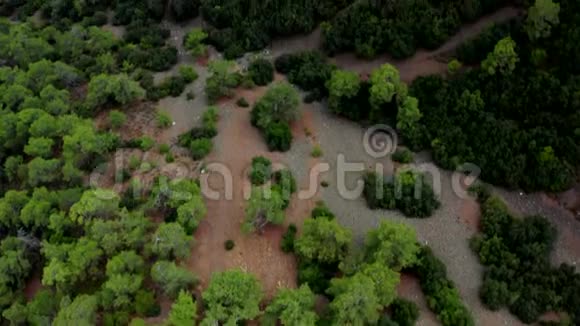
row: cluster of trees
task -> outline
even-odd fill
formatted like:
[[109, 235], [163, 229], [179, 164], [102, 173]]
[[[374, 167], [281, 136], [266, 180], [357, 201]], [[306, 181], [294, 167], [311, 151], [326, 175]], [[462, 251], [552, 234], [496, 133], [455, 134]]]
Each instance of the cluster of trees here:
[[417, 48], [435, 49], [456, 33], [462, 23], [470, 22], [479, 17], [511, 2], [501, 0], [481, 1], [477, 0], [467, 1], [456, 0], [443, 2], [424, 0], [400, 1], [390, 1], [368, 1], [358, 2], [345, 11], [341, 12], [329, 22], [322, 24], [324, 40], [323, 45], [326, 51], [330, 54], [346, 51], [353, 51], [358, 55], [365, 58], [371, 58], [378, 54], [387, 52], [395, 58], [406, 58], [414, 54]]
[[525, 323], [535, 322], [543, 314], [550, 311], [566, 312], [572, 324], [580, 323], [580, 274], [576, 272], [574, 267], [563, 264], [557, 268], [550, 266], [550, 255], [556, 235], [556, 229], [542, 216], [532, 216], [517, 218], [512, 215], [505, 204], [497, 197], [489, 195], [488, 191], [482, 188], [477, 196], [482, 208], [482, 232], [472, 239], [472, 247], [486, 268], [480, 292], [481, 301], [492, 311], [508, 306], [510, 311]]
[[268, 146], [271, 151], [287, 151], [291, 148], [292, 136], [290, 127], [290, 123], [297, 119], [299, 113], [298, 109], [300, 102], [299, 96], [297, 91], [294, 87], [287, 83], [280, 82], [272, 85], [267, 91], [265, 95], [256, 102], [251, 112], [251, 123], [262, 132]]
[[223, 97], [231, 97], [234, 95], [233, 90], [241, 84], [243, 78], [242, 74], [235, 70], [235, 64], [233, 61], [219, 60], [210, 61], [208, 69], [209, 75], [206, 80], [205, 91], [206, 96], [209, 102], [213, 104]]
[[[458, 55], [469, 63], [481, 62], [481, 67], [475, 67], [446, 80], [434, 75], [416, 79], [409, 91], [421, 102], [422, 147], [433, 149], [435, 160], [443, 167], [453, 169], [465, 162], [477, 164], [481, 168], [483, 180], [510, 187], [519, 187], [529, 191], [538, 190], [559, 191], [568, 188], [575, 179], [575, 168], [580, 161], [580, 117], [577, 96], [579, 90], [578, 67], [569, 63], [579, 60], [578, 35], [578, 3], [574, 1], [562, 1], [558, 4], [551, 1], [537, 0], [529, 10], [527, 17], [499, 26], [492, 27], [481, 36], [461, 47]], [[488, 51], [487, 55], [477, 55], [482, 51]]]
[[[415, 265], [420, 248], [416, 241], [415, 231], [405, 225], [386, 221], [381, 222], [378, 227], [367, 234], [362, 251], [355, 248], [351, 231], [343, 227], [334, 219], [334, 215], [325, 206], [320, 205], [312, 213], [312, 218], [305, 221], [301, 234], [295, 241], [293, 248], [299, 260], [298, 282], [309, 287], [315, 293], [327, 295], [330, 301], [328, 308], [322, 317], [327, 323], [340, 325], [377, 324], [386, 308], [397, 302], [391, 311], [400, 306], [395, 292], [400, 279], [400, 270]], [[400, 321], [413, 318], [399, 310], [399, 314], [393, 313], [392, 318]], [[414, 314], [416, 320], [417, 314], [416, 310]]]
[[203, 17], [212, 25], [208, 29], [208, 42], [216, 46], [218, 50], [223, 51], [226, 58], [233, 58], [238, 57], [249, 51], [259, 50], [267, 46], [273, 37], [309, 32], [313, 30], [320, 21], [331, 18], [341, 9], [353, 2], [352, 0], [345, 0], [335, 1], [327, 0], [285, 1], [279, 0], [264, 2], [259, 2], [248, 0], [201, 0], [201, 10]]
[[179, 145], [189, 149], [194, 160], [198, 160], [201, 159], [209, 154], [213, 148], [212, 138], [217, 135], [217, 123], [219, 118], [218, 107], [214, 106], [210, 106], [202, 115], [202, 125], [199, 127], [195, 127], [186, 133], [179, 136], [178, 141]]
[[290, 170], [284, 169], [272, 172], [272, 166], [271, 161], [263, 157], [255, 157], [252, 161], [252, 166], [249, 175], [250, 180], [253, 185], [252, 192], [247, 204], [245, 213], [246, 219], [242, 227], [243, 231], [250, 232], [261, 231], [268, 223], [279, 225], [283, 223], [285, 218], [285, 209], [289, 206], [292, 194], [297, 190], [296, 182]]
[[[132, 316], [152, 316], [160, 313], [155, 294], [162, 293], [174, 299], [183, 290], [188, 290], [195, 282], [195, 277], [186, 269], [176, 265], [175, 260], [188, 258], [192, 239], [192, 233], [206, 213], [199, 186], [191, 180], [168, 181], [160, 178], [153, 188], [144, 193], [133, 192], [132, 196], [147, 196], [142, 205], [131, 211], [124, 207], [118, 194], [111, 190], [101, 189], [85, 190], [78, 188], [50, 191], [45, 188], [35, 188], [32, 192], [9, 190], [0, 201], [0, 209], [4, 218], [1, 229], [8, 234], [0, 244], [2, 248], [1, 295], [2, 316], [13, 324], [30, 323], [52, 323], [56, 325], [81, 324], [94, 324], [99, 313], [107, 325], [128, 324]], [[33, 269], [42, 269], [42, 289], [29, 303], [24, 300], [22, 291]], [[145, 215], [161, 211], [166, 217], [166, 221], [156, 226]], [[149, 277], [154, 281], [151, 285], [144, 281]]]
[[438, 318], [443, 326], [451, 326], [456, 325], [471, 326], [475, 325], [473, 318], [470, 312], [461, 300], [459, 293], [453, 282], [447, 276], [446, 266], [433, 254], [429, 247], [421, 247], [418, 256], [418, 263], [410, 269], [419, 278], [422, 291], [425, 295], [430, 309], [437, 314]]
[[422, 218], [431, 216], [433, 211], [439, 208], [440, 204], [434, 192], [431, 184], [427, 182], [425, 174], [409, 169], [403, 169], [398, 171], [395, 175], [388, 178], [374, 172], [367, 172], [364, 178], [364, 195], [368, 206], [372, 209], [399, 209], [404, 214], [409, 217], [417, 217]]
[[320, 99], [327, 94], [324, 84], [330, 78], [331, 74], [335, 67], [329, 64], [324, 56], [319, 51], [304, 51], [291, 54], [285, 54], [276, 58], [275, 63], [275, 68], [279, 73], [286, 74], [289, 82], [296, 85], [305, 91], [310, 92], [306, 99], [307, 102]]

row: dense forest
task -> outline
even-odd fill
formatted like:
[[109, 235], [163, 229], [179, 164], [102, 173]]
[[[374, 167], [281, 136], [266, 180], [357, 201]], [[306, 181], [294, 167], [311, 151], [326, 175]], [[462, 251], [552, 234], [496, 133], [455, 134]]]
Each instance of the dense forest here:
[[[301, 98], [296, 86], [307, 93], [304, 102], [322, 101], [332, 113], [363, 124], [386, 123], [396, 126], [404, 145], [414, 151], [430, 150], [437, 165], [453, 171], [468, 162], [480, 166], [483, 179], [491, 184], [533, 191], [559, 192], [577, 182], [580, 156], [580, 2], [572, 0], [550, 1], [455, 0], [451, 1], [407, 0], [336, 1], [167, 0], [8, 0], [0, 4], [0, 87], [0, 325], [146, 325], [145, 318], [160, 316], [162, 299], [172, 301], [164, 325], [234, 325], [257, 319], [265, 325], [413, 325], [418, 317], [418, 306], [396, 295], [401, 272], [416, 275], [430, 307], [443, 325], [474, 325], [474, 320], [442, 263], [428, 247], [420, 245], [412, 227], [384, 220], [365, 235], [363, 246], [356, 246], [353, 235], [322, 202], [318, 204], [300, 227], [288, 225], [280, 249], [297, 259], [297, 289], [282, 289], [268, 302], [255, 275], [237, 269], [214, 274], [203, 291], [197, 289], [198, 279], [183, 263], [190, 257], [195, 233], [207, 211], [198, 180], [156, 177], [151, 184], [143, 184], [131, 174], [151, 170], [154, 164], [131, 157], [115, 178], [123, 185], [121, 192], [89, 186], [89, 175], [121, 149], [159, 152], [167, 164], [175, 161], [169, 144], [157, 144], [148, 135], [127, 139], [121, 132], [128, 124], [129, 107], [154, 104], [161, 98], [178, 96], [199, 76], [193, 66], [181, 65], [176, 73], [155, 82], [154, 73], [170, 70], [178, 61], [178, 50], [167, 41], [171, 32], [161, 26], [164, 19], [181, 22], [201, 16], [205, 27], [191, 30], [182, 41], [191, 56], [204, 57], [210, 44], [230, 60], [267, 47], [274, 38], [309, 33], [320, 27], [322, 34], [321, 50], [280, 55], [272, 62], [260, 57], [251, 61], [247, 70], [239, 71], [234, 61], [210, 60], [204, 92], [209, 105], [234, 97], [236, 88], [268, 87], [249, 109], [248, 128], [257, 128], [270, 151], [290, 151], [293, 140], [291, 124], [298, 119]], [[562, 312], [564, 322], [580, 324], [580, 277], [571, 266], [552, 267], [548, 259], [557, 233], [544, 217], [516, 218], [501, 201], [480, 189], [477, 195], [482, 207], [482, 230], [470, 243], [485, 269], [479, 297], [492, 311], [505, 307], [525, 323], [535, 322], [545, 312]], [[385, 53], [396, 59], [411, 57], [419, 48], [435, 49], [466, 24], [507, 5], [521, 6], [525, 14], [506, 23], [491, 26], [448, 55], [449, 71], [444, 75], [423, 76], [406, 86], [394, 65], [386, 63], [365, 76], [334, 66], [330, 56], [347, 51], [366, 59]], [[248, 236], [258, 236], [269, 224], [281, 227], [297, 186], [291, 170], [273, 170], [271, 160], [254, 156], [248, 176], [252, 186], [241, 227]], [[401, 169], [392, 177], [366, 173], [364, 195], [370, 209], [397, 209], [409, 217], [428, 217], [442, 205], [420, 172]], [[211, 105], [201, 114], [200, 125], [179, 136], [176, 144], [188, 150], [190, 160], [198, 161], [213, 152], [220, 108]], [[155, 112], [156, 128], [168, 128], [173, 120], [165, 113]], [[25, 290], [30, 281], [40, 279], [43, 288], [29, 297]], [[328, 298], [329, 305], [321, 314], [314, 309], [318, 295]], [[125, 28], [122, 38], [100, 27], [108, 23]], [[398, 152], [400, 162], [412, 163], [412, 152]], [[422, 184], [421, 199], [412, 196], [416, 183]], [[275, 71], [286, 76], [287, 81], [273, 83]], [[237, 99], [240, 110], [251, 105], [243, 98]], [[233, 250], [235, 242], [224, 242], [224, 250]], [[187, 93], [188, 100], [202, 94]], [[313, 157], [322, 155], [319, 147]]]

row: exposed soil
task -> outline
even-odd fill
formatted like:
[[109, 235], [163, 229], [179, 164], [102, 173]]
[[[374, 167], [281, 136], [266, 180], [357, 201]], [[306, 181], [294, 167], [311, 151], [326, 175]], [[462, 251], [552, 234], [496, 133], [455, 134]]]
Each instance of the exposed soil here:
[[[231, 199], [222, 198], [218, 200], [207, 199], [208, 216], [201, 224], [195, 234], [196, 242], [188, 265], [201, 279], [201, 288], [205, 288], [211, 276], [215, 272], [237, 267], [252, 273], [257, 276], [262, 283], [266, 297], [272, 297], [279, 287], [294, 287], [296, 280], [296, 262], [294, 256], [283, 253], [280, 249], [280, 241], [286, 228], [279, 226], [267, 226], [261, 234], [245, 234], [240, 230], [244, 217], [245, 201], [249, 193], [249, 181], [247, 177], [253, 156], [263, 156], [269, 158], [273, 163], [288, 166], [294, 171], [291, 158], [292, 151], [284, 154], [269, 152], [258, 130], [250, 125], [250, 110], [237, 107], [234, 103], [239, 96], [244, 96], [251, 105], [265, 92], [266, 88], [262, 87], [251, 90], [239, 90], [236, 97], [222, 102], [220, 108], [219, 134], [214, 140], [214, 152], [204, 161], [208, 168], [207, 183], [212, 190], [219, 190], [224, 193], [225, 184], [221, 176], [212, 172], [212, 164], [219, 163], [226, 167], [231, 175], [233, 187], [233, 195]], [[287, 222], [295, 222], [298, 226], [314, 205], [314, 200], [298, 200], [294, 198], [287, 210]], [[226, 251], [224, 245], [226, 240], [233, 240], [235, 244], [234, 250]], [[309, 125], [308, 119], [300, 119], [295, 125]], [[307, 180], [296, 175], [298, 183], [302, 186]], [[302, 165], [308, 164], [308, 161], [301, 161]], [[307, 170], [307, 166], [301, 170]]]
[[437, 317], [429, 308], [425, 297], [420, 286], [419, 280], [415, 276], [408, 274], [401, 274], [400, 282], [397, 289], [398, 295], [401, 297], [414, 302], [419, 307], [420, 315], [417, 321], [417, 325], [427, 326], [434, 325], [438, 325]]

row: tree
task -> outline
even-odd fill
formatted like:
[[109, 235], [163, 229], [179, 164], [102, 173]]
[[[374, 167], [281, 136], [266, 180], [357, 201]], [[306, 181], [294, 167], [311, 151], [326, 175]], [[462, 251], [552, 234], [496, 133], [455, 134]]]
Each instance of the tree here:
[[178, 267], [174, 262], [162, 261], [157, 261], [151, 268], [151, 276], [154, 282], [158, 284], [162, 289], [164, 293], [170, 297], [175, 298], [181, 290], [188, 290], [196, 281], [195, 276], [185, 268]]
[[192, 236], [189, 236], [181, 225], [177, 223], [161, 223], [152, 238], [152, 252], [160, 258], [163, 259], [175, 258], [184, 259], [188, 257], [190, 253], [190, 243], [192, 240]]
[[27, 145], [25, 146], [24, 151], [27, 155], [38, 157], [46, 159], [51, 157], [53, 153], [54, 140], [44, 137], [39, 138], [30, 138]]
[[191, 234], [194, 232], [201, 221], [206, 215], [207, 211], [205, 204], [200, 196], [194, 196], [191, 200], [182, 205], [177, 208], [177, 222], [186, 230], [187, 234]]
[[393, 66], [389, 64], [384, 64], [372, 72], [370, 78], [370, 102], [372, 107], [371, 118], [373, 120], [380, 118], [382, 113], [380, 111], [383, 105], [392, 102], [394, 98], [400, 103], [404, 100], [407, 95], [407, 88], [405, 84], [400, 81], [400, 76], [398, 70]]
[[360, 77], [355, 73], [350, 71], [337, 69], [332, 72], [331, 78], [327, 81], [326, 86], [329, 92], [329, 108], [336, 113], [341, 113], [351, 108], [343, 107], [341, 101], [345, 99], [352, 99], [357, 95], [360, 89]]
[[420, 133], [421, 129], [419, 129], [419, 120], [421, 119], [422, 115], [418, 107], [418, 101], [415, 97], [407, 96], [403, 101], [401, 106], [399, 108], [397, 115], [397, 128], [413, 147], [419, 146], [421, 134]]
[[249, 75], [254, 83], [257, 85], [262, 86], [266, 85], [271, 82], [274, 78], [274, 68], [271, 62], [267, 60], [262, 58], [258, 58], [250, 63], [248, 70]]
[[416, 322], [419, 317], [419, 309], [417, 305], [412, 301], [407, 300], [402, 298], [396, 298], [390, 306], [392, 313], [392, 318], [398, 325], [403, 326], [413, 326]]
[[373, 281], [377, 298], [379, 303], [382, 307], [386, 307], [390, 305], [396, 297], [397, 293], [397, 285], [399, 284], [400, 274], [388, 268], [382, 262], [376, 262], [371, 264], [365, 264], [360, 272], [368, 277]]
[[86, 100], [90, 108], [94, 109], [109, 103], [126, 104], [145, 96], [145, 92], [141, 87], [138, 82], [131, 80], [126, 74], [110, 75], [101, 74], [91, 78], [88, 87], [88, 91]]
[[205, 92], [209, 102], [212, 104], [222, 97], [231, 95], [230, 89], [236, 87], [240, 81], [238, 75], [233, 72], [235, 64], [231, 61], [221, 60], [210, 61], [208, 70], [210, 74], [206, 81]]
[[339, 262], [346, 256], [352, 241], [352, 235], [351, 231], [341, 226], [336, 221], [323, 218], [309, 219], [305, 221], [302, 234], [296, 241], [295, 246], [296, 253], [301, 257], [310, 260], [315, 260], [324, 263], [330, 264]]
[[375, 324], [379, 318], [379, 310], [381, 306], [375, 293], [374, 284], [371, 278], [361, 273], [358, 273], [351, 277], [335, 278], [331, 280], [331, 284], [327, 292], [334, 297], [329, 306], [332, 313], [333, 323], [337, 325], [356, 325]]
[[79, 223], [86, 223], [95, 218], [110, 219], [118, 214], [120, 199], [117, 193], [113, 190], [101, 189], [96, 189], [92, 190], [88, 190], [84, 192], [80, 200], [71, 207], [69, 215], [72, 220]]
[[296, 289], [280, 289], [273, 300], [266, 309], [266, 317], [270, 318], [273, 326], [277, 322], [275, 321], [280, 320], [281, 324], [285, 326], [314, 326], [319, 318], [314, 310], [315, 300], [315, 296], [310, 289], [307, 284], [304, 284]]
[[106, 267], [106, 276], [112, 276], [118, 274], [142, 274], [144, 266], [144, 261], [142, 257], [138, 255], [135, 251], [123, 251], [108, 260]]
[[481, 67], [489, 74], [494, 76], [497, 71], [503, 75], [511, 74], [515, 68], [516, 64], [519, 60], [518, 56], [515, 50], [516, 44], [511, 37], [502, 38], [496, 45], [493, 52], [489, 53], [486, 59], [482, 62]]
[[124, 125], [127, 119], [126, 115], [124, 113], [117, 110], [111, 110], [108, 115], [110, 128], [117, 129]]
[[20, 219], [25, 226], [33, 230], [43, 230], [49, 223], [49, 218], [55, 198], [49, 193], [47, 189], [43, 187], [44, 188], [36, 188], [33, 193], [32, 199], [25, 205], [20, 213]]
[[11, 228], [19, 225], [21, 222], [19, 218], [20, 217], [20, 213], [23, 208], [28, 202], [30, 200], [28, 196], [26, 191], [8, 190], [2, 199], [0, 197], [0, 222], [3, 226], [7, 228]]
[[28, 163], [28, 183], [33, 187], [43, 184], [49, 184], [56, 181], [59, 177], [59, 171], [61, 164], [60, 160], [56, 159], [52, 159], [46, 160], [42, 158], [38, 157]]
[[206, 312], [206, 316], [203, 321], [202, 325], [211, 325], [218, 322], [227, 325], [236, 325], [238, 321], [250, 320], [258, 316], [260, 310], [259, 305], [262, 298], [262, 292], [258, 280], [251, 274], [245, 273], [240, 270], [235, 269], [223, 272], [215, 273], [212, 277], [207, 289], [203, 292], [202, 297], [207, 308]]
[[552, 27], [559, 24], [559, 17], [560, 5], [559, 3], [555, 3], [551, 0], [536, 0], [533, 6], [529, 8], [525, 24], [525, 28], [528, 35], [531, 40], [534, 41], [541, 38], [546, 38], [550, 36]]
[[245, 211], [246, 218], [243, 229], [249, 232], [257, 230], [261, 232], [262, 228], [268, 223], [276, 224], [278, 225], [283, 223], [285, 217], [284, 210], [284, 202], [280, 193], [269, 188], [260, 188], [254, 187]]
[[252, 111], [252, 121], [254, 125], [263, 130], [267, 128], [272, 122], [282, 122], [289, 123], [293, 121], [297, 118], [298, 114], [299, 99], [298, 92], [289, 83], [276, 83], [271, 86], [263, 97], [258, 100]]
[[419, 251], [419, 247], [417, 243], [415, 230], [401, 223], [395, 223], [387, 221], [382, 221], [377, 228], [368, 232], [365, 241], [365, 248], [367, 260], [373, 262], [378, 262], [387, 266], [396, 271], [398, 271], [413, 264], [417, 259], [417, 255]]
[[179, 292], [177, 300], [172, 304], [168, 319], [170, 325], [177, 326], [190, 326], [196, 324], [197, 314], [197, 304], [193, 301], [191, 293], [183, 290]]
[[189, 50], [191, 54], [195, 57], [201, 56], [205, 55], [207, 50], [205, 45], [203, 43], [205, 39], [209, 36], [200, 28], [195, 28], [186, 34], [184, 42], [185, 48]]
[[56, 326], [65, 326], [69, 325], [88, 326], [96, 324], [98, 301], [95, 296], [83, 294], [78, 296], [71, 302], [70, 298], [66, 297], [61, 300], [61, 307], [52, 324]]

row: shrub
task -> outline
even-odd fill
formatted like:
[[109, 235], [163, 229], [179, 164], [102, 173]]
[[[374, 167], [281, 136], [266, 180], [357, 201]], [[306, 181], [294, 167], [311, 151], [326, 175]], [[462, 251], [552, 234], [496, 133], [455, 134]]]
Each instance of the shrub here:
[[323, 154], [322, 150], [320, 146], [321, 145], [316, 144], [313, 148], [311, 152], [311, 156], [315, 158], [321, 157]]
[[166, 144], [160, 144], [158, 149], [160, 154], [165, 154], [169, 153], [170, 149], [170, 145]]
[[167, 128], [171, 126], [173, 121], [171, 117], [168, 113], [161, 111], [157, 111], [156, 114], [156, 124], [158, 128]]
[[279, 185], [281, 191], [290, 194], [296, 192], [297, 188], [296, 181], [292, 173], [289, 169], [284, 169], [276, 171], [272, 174], [272, 179], [275, 185]]
[[190, 66], [180, 66], [179, 71], [180, 76], [181, 76], [186, 83], [190, 83], [198, 79], [198, 75], [194, 68]]
[[289, 124], [284, 122], [280, 122], [278, 123], [272, 123], [267, 126], [265, 132], [265, 136], [268, 148], [272, 151], [279, 151], [284, 152], [290, 149], [293, 137]]
[[392, 314], [392, 319], [400, 326], [413, 326], [417, 320], [419, 316], [419, 309], [415, 303], [402, 298], [397, 298], [391, 303], [390, 307]]
[[200, 28], [195, 28], [191, 30], [191, 31], [187, 33], [183, 41], [185, 48], [189, 50], [192, 56], [196, 57], [205, 55], [207, 50], [205, 45], [203, 43], [207, 37], [207, 33]]
[[197, 160], [201, 159], [209, 154], [213, 148], [213, 144], [211, 139], [207, 138], [199, 138], [199, 139], [192, 140], [189, 148], [193, 159]]
[[287, 229], [283, 236], [281, 243], [281, 250], [286, 253], [289, 253], [294, 252], [294, 244], [297, 231], [296, 225], [294, 224], [290, 224]]
[[317, 218], [322, 217], [327, 218], [331, 220], [335, 218], [335, 216], [326, 205], [322, 202], [321, 203], [317, 203], [316, 207], [312, 210], [311, 215], [312, 218]]
[[172, 153], [168, 153], [165, 155], [165, 159], [166, 163], [172, 163], [176, 160], [175, 159]]
[[413, 161], [413, 154], [410, 150], [406, 149], [397, 149], [395, 153], [393, 153], [392, 158], [393, 161], [398, 162], [404, 164], [412, 163]]
[[329, 185], [329, 183], [327, 181], [323, 180], [324, 181], [320, 181], [322, 182], [320, 183], [323, 188], [327, 188]]
[[141, 161], [137, 156], [133, 155], [131, 155], [129, 159], [129, 168], [130, 170], [134, 170], [138, 168], [140, 166], [141, 162]]
[[189, 101], [191, 101], [195, 99], [195, 93], [192, 91], [190, 91], [186, 93], [186, 99]]
[[259, 156], [252, 159], [251, 169], [249, 174], [250, 180], [253, 185], [261, 185], [267, 182], [271, 178], [272, 168], [272, 164], [270, 160], [261, 156]]
[[249, 75], [253, 81], [256, 85], [263, 86], [268, 84], [273, 81], [274, 77], [274, 68], [270, 62], [271, 61], [261, 58], [255, 60], [250, 64], [248, 69]]
[[154, 317], [159, 315], [161, 311], [161, 308], [155, 299], [154, 292], [145, 290], [139, 290], [135, 297], [135, 309], [136, 313], [140, 316], [147, 317]]
[[244, 97], [239, 98], [236, 102], [236, 104], [240, 107], [246, 108], [249, 107], [249, 103], [247, 101]]
[[109, 123], [110, 127], [114, 129], [118, 129], [124, 125], [126, 121], [127, 117], [124, 113], [117, 110], [113, 110], [109, 112], [109, 117], [108, 115]]
[[235, 246], [235, 242], [234, 241], [230, 239], [231, 240], [226, 240], [224, 244], [225, 249], [228, 251], [232, 250]]
[[144, 151], [147, 151], [154, 147], [155, 143], [155, 142], [152, 138], [145, 136], [142, 137], [138, 139], [139, 143], [139, 147]]

